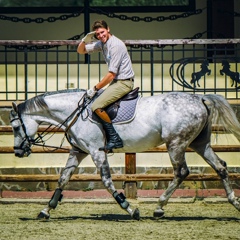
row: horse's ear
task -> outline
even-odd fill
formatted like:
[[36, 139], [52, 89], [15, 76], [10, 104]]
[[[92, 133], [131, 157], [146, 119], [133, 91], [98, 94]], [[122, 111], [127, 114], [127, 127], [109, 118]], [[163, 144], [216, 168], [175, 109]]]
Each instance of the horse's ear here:
[[18, 113], [18, 111], [17, 104], [14, 102], [12, 102], [12, 106], [15, 112]]

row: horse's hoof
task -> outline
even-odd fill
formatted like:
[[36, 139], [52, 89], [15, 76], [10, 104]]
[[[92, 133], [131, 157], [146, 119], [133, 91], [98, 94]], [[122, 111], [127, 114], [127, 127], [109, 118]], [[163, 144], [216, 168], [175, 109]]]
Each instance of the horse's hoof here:
[[155, 210], [153, 215], [155, 219], [156, 218], [162, 218], [164, 215], [164, 210], [162, 209], [158, 209], [156, 210]]
[[47, 221], [50, 217], [50, 214], [47, 213], [43, 211], [42, 211], [38, 214], [37, 219], [47, 219]]
[[133, 211], [132, 218], [139, 221], [140, 219], [140, 212], [138, 208], [137, 208]]

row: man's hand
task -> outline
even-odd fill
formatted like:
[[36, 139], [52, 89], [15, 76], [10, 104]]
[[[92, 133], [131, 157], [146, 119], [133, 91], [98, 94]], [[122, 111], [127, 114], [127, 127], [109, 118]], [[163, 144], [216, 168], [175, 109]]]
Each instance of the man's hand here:
[[95, 31], [88, 33], [83, 39], [82, 37], [82, 42], [86, 43], [86, 44], [91, 42], [95, 39], [97, 39], [93, 36], [95, 35]]
[[94, 86], [94, 88], [87, 90], [86, 95], [89, 99], [92, 99], [95, 95], [97, 92], [96, 88]]

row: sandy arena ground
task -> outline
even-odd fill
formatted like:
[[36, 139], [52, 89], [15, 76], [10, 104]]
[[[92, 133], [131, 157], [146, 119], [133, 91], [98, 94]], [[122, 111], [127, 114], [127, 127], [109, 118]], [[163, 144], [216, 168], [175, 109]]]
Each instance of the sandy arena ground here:
[[38, 239], [53, 240], [62, 240], [66, 239], [71, 240], [81, 239], [112, 240], [136, 240], [159, 239], [170, 240], [177, 239], [192, 240], [196, 239], [201, 240], [224, 240], [228, 239], [235, 240], [240, 239], [240, 213], [233, 206], [226, 202], [210, 203], [203, 200], [199, 200], [192, 203], [169, 203], [165, 208], [165, 216], [160, 219], [153, 219], [153, 212], [157, 203], [140, 203], [136, 200], [131, 201], [132, 206], [139, 208], [141, 216], [141, 221], [132, 220], [117, 204], [108, 202], [76, 203], [61, 203], [56, 209], [52, 211], [50, 220], [37, 220], [36, 217], [45, 205], [41, 203], [16, 203], [12, 204], [0, 203], [1, 218], [0, 219], [0, 239], [3, 240], [19, 239], [23, 240], [27, 239], [32, 240]]

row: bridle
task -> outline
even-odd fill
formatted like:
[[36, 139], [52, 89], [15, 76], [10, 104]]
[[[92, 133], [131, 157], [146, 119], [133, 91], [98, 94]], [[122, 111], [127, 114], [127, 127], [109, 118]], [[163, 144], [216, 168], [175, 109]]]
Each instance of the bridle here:
[[[39, 133], [37, 133], [37, 137], [34, 139], [30, 137], [27, 133], [25, 124], [24, 123], [20, 113], [17, 109], [17, 105], [13, 107], [15, 111], [17, 114], [17, 116], [10, 120], [10, 123], [15, 122], [13, 121], [19, 120], [24, 134], [21, 144], [18, 147], [14, 146], [14, 150], [23, 150], [28, 157], [31, 153], [31, 148], [33, 145], [38, 146], [42, 146], [45, 150], [45, 148], [49, 149], [46, 151], [50, 152], [49, 148], [50, 150], [51, 148], [51, 152], [55, 151], [59, 149], [63, 149], [68, 150], [68, 149], [62, 147], [64, 140], [65, 136], [68, 141], [71, 145], [71, 143], [69, 140], [68, 133], [69, 129], [75, 124], [80, 115], [84, 121], [88, 116], [88, 110], [85, 117], [83, 117], [82, 113], [90, 103], [92, 99], [87, 98], [85, 93], [79, 101], [76, 109], [62, 122], [57, 125], [50, 124], [43, 132]], [[46, 140], [43, 139], [48, 135], [51, 134], [51, 138], [60, 128], [61, 130], [64, 125], [64, 124], [70, 120], [71, 120], [72, 118], [72, 120], [69, 125], [65, 128], [64, 133], [65, 131], [65, 135], [63, 138], [59, 147], [48, 145], [46, 145]], [[83, 98], [83, 101], [80, 105], [80, 103]], [[27, 141], [27, 143], [25, 147], [24, 146]]]
[[[31, 152], [31, 146], [34, 141], [31, 137], [28, 136], [26, 129], [26, 127], [23, 121], [19, 112], [17, 111], [16, 110], [17, 115], [18, 116], [10, 120], [10, 124], [11, 123], [18, 120], [20, 121], [20, 126], [21, 126], [24, 133], [24, 134], [23, 138], [21, 135], [22, 139], [22, 141], [20, 145], [18, 146], [14, 146], [14, 150], [20, 150], [24, 150], [24, 151], [27, 155], [28, 156]], [[23, 149], [23, 147], [25, 143], [26, 141], [27, 143], [27, 144], [25, 148]]]

